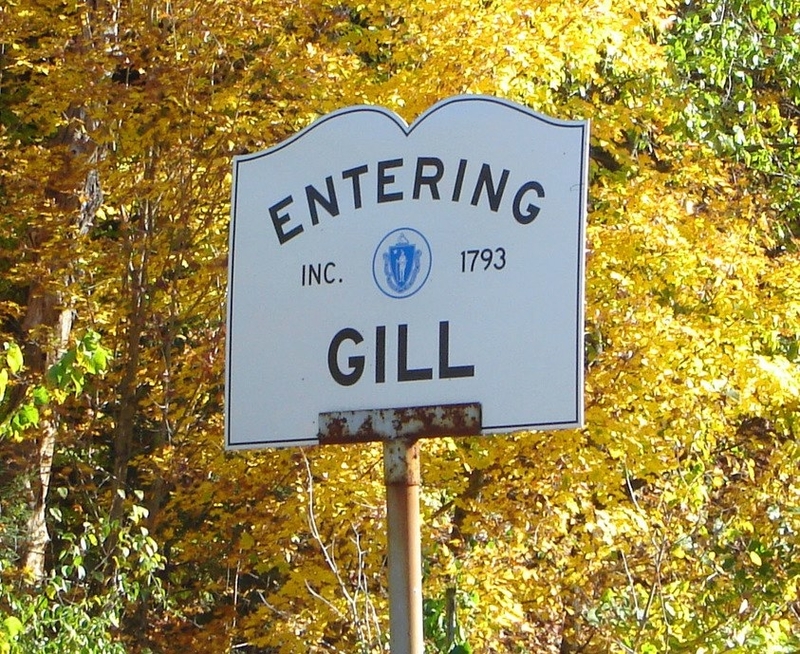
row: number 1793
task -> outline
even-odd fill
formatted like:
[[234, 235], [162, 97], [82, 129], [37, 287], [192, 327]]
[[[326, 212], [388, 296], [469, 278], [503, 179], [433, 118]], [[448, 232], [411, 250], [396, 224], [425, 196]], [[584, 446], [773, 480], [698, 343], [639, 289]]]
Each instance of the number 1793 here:
[[500, 270], [504, 268], [506, 264], [506, 252], [503, 247], [493, 248], [461, 250], [461, 271], [462, 273], [493, 269]]

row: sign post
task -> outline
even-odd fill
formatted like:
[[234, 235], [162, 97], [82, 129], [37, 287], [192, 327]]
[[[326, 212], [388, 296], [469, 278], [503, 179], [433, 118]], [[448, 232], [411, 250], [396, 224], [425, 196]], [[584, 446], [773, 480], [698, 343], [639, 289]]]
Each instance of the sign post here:
[[480, 434], [482, 408], [476, 403], [447, 406], [423, 407], [392, 410], [337, 412], [319, 415], [320, 443], [351, 443], [382, 440], [384, 453], [384, 479], [386, 491], [388, 558], [388, 582], [390, 617], [390, 647], [393, 654], [423, 654], [422, 579], [419, 502], [420, 470], [419, 439], [444, 435], [463, 436]]
[[225, 444], [228, 449], [383, 441], [389, 541], [391, 643], [394, 654], [422, 654], [422, 608], [419, 533], [419, 439], [436, 436], [575, 428], [583, 425], [583, 351], [584, 231], [588, 161], [588, 122], [555, 120], [508, 101], [482, 96], [460, 96], [438, 103], [409, 126], [393, 112], [375, 107], [351, 107], [323, 117], [288, 140], [268, 150], [235, 158], [231, 214], [228, 299]]
[[389, 610], [390, 614], [390, 645], [392, 653], [424, 654], [423, 632], [422, 564], [421, 557], [419, 499], [420, 470], [418, 441], [405, 439], [384, 442], [384, 461], [387, 513]]

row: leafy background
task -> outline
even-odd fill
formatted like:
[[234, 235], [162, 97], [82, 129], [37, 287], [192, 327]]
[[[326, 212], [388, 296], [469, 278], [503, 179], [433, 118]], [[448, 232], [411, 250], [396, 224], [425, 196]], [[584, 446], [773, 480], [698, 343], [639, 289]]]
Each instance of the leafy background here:
[[431, 652], [794, 652], [800, 649], [798, 419], [800, 344], [800, 169], [800, 4], [795, 0], [666, 1], [346, 0], [161, 0], [9, 0], [0, 7], [0, 421], [0, 652], [375, 652], [387, 649], [384, 513], [380, 451], [371, 445], [226, 454], [222, 447], [224, 316], [231, 156], [271, 146], [331, 110], [360, 102], [386, 106], [410, 121], [438, 100], [461, 92], [502, 96], [553, 116], [592, 119], [586, 310], [587, 424], [584, 430], [425, 442], [422, 498], [426, 648]]

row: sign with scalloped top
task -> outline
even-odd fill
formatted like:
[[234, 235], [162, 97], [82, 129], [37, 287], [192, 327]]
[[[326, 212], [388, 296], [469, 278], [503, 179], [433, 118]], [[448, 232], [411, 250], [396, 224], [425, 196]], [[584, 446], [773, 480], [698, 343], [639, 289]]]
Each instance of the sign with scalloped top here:
[[457, 96], [436, 104], [409, 126], [393, 112], [373, 106], [350, 107], [323, 117], [281, 144], [264, 151], [234, 158], [230, 237], [226, 380], [226, 448], [235, 449], [317, 444], [319, 415], [327, 412], [442, 405], [473, 402], [481, 404], [483, 433], [580, 427], [583, 422], [583, 358], [584, 236], [588, 157], [588, 122], [556, 120], [514, 103], [486, 96]]

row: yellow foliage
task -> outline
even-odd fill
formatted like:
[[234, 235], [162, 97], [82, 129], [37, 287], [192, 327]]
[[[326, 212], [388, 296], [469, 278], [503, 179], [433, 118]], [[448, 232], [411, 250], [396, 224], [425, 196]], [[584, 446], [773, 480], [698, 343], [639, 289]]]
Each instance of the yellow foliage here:
[[[147, 491], [153, 531], [170, 562], [168, 584], [178, 610], [158, 620], [153, 649], [219, 652], [242, 646], [277, 652], [381, 652], [386, 635], [385, 522], [379, 446], [229, 454], [222, 451], [223, 326], [231, 156], [274, 145], [321, 115], [350, 104], [381, 104], [412, 120], [438, 100], [459, 92], [498, 95], [557, 116], [592, 120], [590, 211], [587, 233], [586, 426], [583, 430], [424, 442], [422, 499], [425, 596], [444, 618], [449, 610], [475, 652], [553, 652], [586, 644], [585, 652], [702, 650], [711, 636], [745, 641], [744, 622], [776, 641], [798, 631], [788, 617], [797, 598], [796, 541], [800, 481], [797, 472], [800, 306], [800, 258], [795, 250], [769, 256], [776, 243], [768, 184], [692, 142], [679, 141], [672, 126], [683, 100], [669, 92], [671, 76], [662, 38], [680, 8], [661, 0], [516, 1], [384, 0], [353, 2], [266, 0], [150, 3], [69, 3], [22, 0], [0, 9], [4, 49], [0, 58], [0, 212], [14, 255], [4, 254], [2, 295], [3, 325], [25, 320], [24, 292], [35, 281], [76, 310], [77, 320], [98, 330], [115, 354], [115, 369], [92, 391], [91, 410], [65, 418], [61, 443], [94, 456], [89, 466], [54, 470], [56, 483], [84, 488], [94, 507], [110, 506], [113, 484], [136, 484]], [[89, 170], [96, 170], [104, 193], [87, 237], [76, 226]], [[777, 97], [763, 120], [781, 120]], [[122, 406], [132, 409], [125, 442]], [[742, 611], [741, 585], [752, 595]]]

